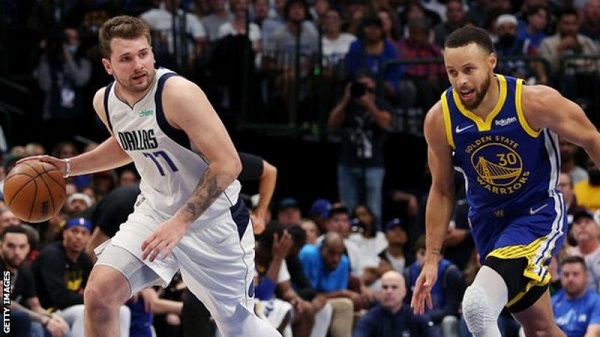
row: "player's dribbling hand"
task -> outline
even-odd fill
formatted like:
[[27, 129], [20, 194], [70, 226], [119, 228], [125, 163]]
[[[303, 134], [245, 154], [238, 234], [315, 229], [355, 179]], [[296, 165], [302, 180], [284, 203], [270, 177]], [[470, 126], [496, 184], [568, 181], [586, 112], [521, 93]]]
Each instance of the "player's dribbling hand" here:
[[425, 312], [425, 304], [430, 309], [434, 308], [431, 295], [431, 290], [435, 283], [437, 278], [438, 268], [438, 264], [425, 263], [419, 276], [416, 281], [410, 306], [415, 314], [420, 315]]
[[143, 252], [142, 257], [143, 261], [148, 257], [150, 262], [154, 261], [160, 253], [161, 260], [167, 258], [182, 238], [186, 232], [188, 227], [172, 218], [160, 224], [154, 232], [143, 241], [141, 248]]

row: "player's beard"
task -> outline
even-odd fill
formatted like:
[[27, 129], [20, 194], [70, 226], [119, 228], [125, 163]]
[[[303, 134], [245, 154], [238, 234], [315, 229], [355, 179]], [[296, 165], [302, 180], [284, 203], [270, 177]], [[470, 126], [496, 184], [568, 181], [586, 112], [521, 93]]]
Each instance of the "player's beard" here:
[[470, 103], [468, 103], [461, 99], [463, 106], [467, 109], [471, 111], [475, 110], [481, 103], [483, 100], [489, 88], [491, 82], [490, 77], [487, 77], [486, 79], [479, 88], [475, 90], [475, 99]]

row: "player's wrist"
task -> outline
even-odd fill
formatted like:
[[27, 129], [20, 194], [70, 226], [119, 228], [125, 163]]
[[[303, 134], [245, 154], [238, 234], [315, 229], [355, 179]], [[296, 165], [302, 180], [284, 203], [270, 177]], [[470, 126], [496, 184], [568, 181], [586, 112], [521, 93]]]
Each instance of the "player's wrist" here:
[[63, 177], [65, 178], [69, 178], [71, 175], [71, 162], [70, 158], [66, 158], [64, 159], [65, 167], [65, 171]]

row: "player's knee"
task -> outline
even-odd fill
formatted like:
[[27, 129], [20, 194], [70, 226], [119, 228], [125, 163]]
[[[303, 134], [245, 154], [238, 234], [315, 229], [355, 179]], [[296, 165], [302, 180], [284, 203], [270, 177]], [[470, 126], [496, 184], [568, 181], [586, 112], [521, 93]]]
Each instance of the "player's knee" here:
[[492, 325], [497, 325], [497, 315], [493, 314], [494, 310], [491, 305], [489, 297], [484, 290], [476, 286], [469, 286], [465, 292], [462, 304], [462, 313], [469, 329], [474, 335], [478, 335]]

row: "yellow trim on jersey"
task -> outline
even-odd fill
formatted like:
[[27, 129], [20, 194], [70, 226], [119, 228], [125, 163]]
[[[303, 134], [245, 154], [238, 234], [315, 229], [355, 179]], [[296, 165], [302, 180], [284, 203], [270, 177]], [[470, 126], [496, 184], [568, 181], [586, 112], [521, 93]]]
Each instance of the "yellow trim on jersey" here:
[[463, 104], [457, 91], [453, 87], [453, 95], [454, 101], [457, 107], [462, 114], [466, 117], [474, 121], [477, 126], [479, 131], [489, 131], [491, 128], [493, 119], [495, 118], [502, 108], [506, 99], [507, 93], [507, 85], [506, 80], [504, 76], [499, 74], [495, 75], [499, 82], [500, 89], [499, 98], [496, 105], [492, 111], [488, 114], [485, 120], [483, 120], [478, 116], [469, 110], [465, 108]]
[[541, 130], [537, 131], [532, 128], [528, 123], [524, 115], [522, 108], [522, 94], [523, 80], [518, 78], [516, 85], [515, 96], [515, 102], [518, 119], [520, 123], [523, 128], [529, 135], [533, 137], [537, 137], [541, 132]]
[[[549, 240], [548, 236], [545, 236], [534, 241], [527, 245], [519, 245], [502, 247], [494, 250], [487, 255], [503, 259], [508, 259], [527, 258], [528, 264], [522, 274], [529, 279], [530, 279], [525, 288], [514, 297], [508, 301], [507, 306], [508, 307], [517, 302], [534, 286], [544, 286], [550, 282], [550, 274], [547, 270], [546, 262], [549, 257], [549, 253], [545, 254], [539, 263], [535, 264], [535, 260], [539, 258], [536, 254], [539, 250], [539, 248]], [[539, 275], [539, 269], [541, 268], [546, 270], [543, 277]]]
[[447, 99], [446, 92], [445, 90], [444, 92], [441, 96], [442, 114], [443, 113], [444, 122], [446, 133], [448, 144], [454, 149], [456, 148], [453, 137], [452, 127], [451, 123], [450, 112]]

